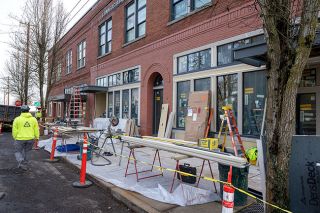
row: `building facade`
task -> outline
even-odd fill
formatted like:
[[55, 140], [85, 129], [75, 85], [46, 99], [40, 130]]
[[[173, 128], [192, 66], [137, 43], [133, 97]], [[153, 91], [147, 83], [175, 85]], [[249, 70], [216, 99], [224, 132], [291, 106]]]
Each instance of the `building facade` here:
[[[266, 94], [266, 80], [265, 63], [266, 45], [258, 12], [253, 0], [228, 0], [224, 1], [202, 0], [99, 0], [61, 40], [62, 58], [58, 77], [50, 94], [49, 115], [62, 118], [67, 114], [68, 92], [72, 87], [82, 85], [86, 104], [86, 117], [88, 122], [92, 122], [93, 118], [115, 115], [120, 118], [132, 118], [136, 120], [143, 135], [151, 135], [157, 132], [160, 117], [161, 105], [165, 103], [169, 104], [169, 110], [176, 113], [173, 134], [174, 138], [183, 138], [188, 104], [188, 94], [193, 91], [211, 90], [211, 105], [214, 117], [211, 128], [212, 133], [219, 131], [221, 107], [228, 104], [233, 106], [240, 132], [250, 146], [260, 134]], [[320, 134], [320, 113], [316, 106], [320, 99], [319, 87], [320, 83], [317, 48], [316, 47], [305, 71], [297, 100], [297, 134]]]

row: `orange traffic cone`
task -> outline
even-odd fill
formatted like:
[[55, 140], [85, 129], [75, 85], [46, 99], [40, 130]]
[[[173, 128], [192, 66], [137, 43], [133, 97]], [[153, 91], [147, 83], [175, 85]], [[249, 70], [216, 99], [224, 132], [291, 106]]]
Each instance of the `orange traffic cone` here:
[[79, 188], [86, 188], [92, 185], [94, 183], [90, 182], [92, 181], [86, 180], [86, 170], [87, 156], [88, 144], [87, 140], [87, 136], [88, 135], [84, 134], [84, 139], [83, 143], [82, 156], [81, 168], [80, 175], [80, 181], [77, 181], [72, 184], [74, 187]]
[[52, 163], [57, 162], [61, 159], [57, 158], [54, 157], [55, 153], [56, 146], [58, 133], [58, 127], [56, 127], [54, 131], [54, 133], [52, 145], [52, 149], [50, 155], [50, 159], [45, 159], [46, 162], [50, 162]]

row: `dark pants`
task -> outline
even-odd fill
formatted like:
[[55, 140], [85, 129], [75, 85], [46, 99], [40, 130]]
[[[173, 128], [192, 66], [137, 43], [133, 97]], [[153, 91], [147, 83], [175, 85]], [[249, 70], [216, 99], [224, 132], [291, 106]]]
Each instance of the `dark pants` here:
[[27, 152], [31, 150], [33, 146], [34, 140], [17, 140], [14, 142], [15, 150], [15, 155], [16, 159], [19, 164], [23, 161], [27, 161]]

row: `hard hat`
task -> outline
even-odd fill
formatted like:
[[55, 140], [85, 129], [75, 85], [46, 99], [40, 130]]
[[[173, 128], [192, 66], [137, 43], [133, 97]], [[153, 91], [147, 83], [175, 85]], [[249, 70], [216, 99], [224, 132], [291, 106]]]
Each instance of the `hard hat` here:
[[29, 112], [30, 109], [28, 105], [22, 105], [21, 107], [21, 111], [24, 112]]

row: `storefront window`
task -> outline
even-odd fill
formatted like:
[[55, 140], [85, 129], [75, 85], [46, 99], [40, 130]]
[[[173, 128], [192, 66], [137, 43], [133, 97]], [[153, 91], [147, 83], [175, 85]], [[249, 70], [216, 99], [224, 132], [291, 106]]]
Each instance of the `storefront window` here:
[[123, 90], [122, 93], [122, 118], [124, 119], [128, 119], [129, 117], [129, 90]]
[[297, 99], [297, 134], [302, 135], [316, 135], [316, 93], [309, 93], [307, 94], [298, 94]]
[[220, 116], [225, 114], [222, 108], [222, 107], [228, 105], [232, 106], [233, 114], [234, 112], [235, 117], [237, 117], [237, 111], [238, 91], [238, 75], [236, 74], [232, 74], [230, 75], [218, 76], [217, 79], [217, 110], [218, 114], [217, 121], [217, 130], [219, 130], [221, 123], [221, 122]]
[[113, 115], [113, 92], [109, 92], [108, 95], [108, 116], [110, 119]]
[[138, 124], [138, 120], [139, 104], [139, 89], [137, 88], [131, 90], [131, 118], [136, 120], [136, 125]]
[[300, 87], [312, 87], [316, 86], [316, 69], [307, 69], [303, 71], [302, 78], [301, 77]]
[[137, 69], [132, 69], [134, 70], [125, 71], [123, 74], [123, 84], [125, 84], [137, 82], [139, 81], [139, 70]]
[[115, 101], [114, 106], [114, 115], [118, 118], [120, 118], [120, 91], [118, 91], [114, 92], [114, 94], [115, 98], [114, 96], [114, 103]]
[[179, 74], [187, 72], [191, 72], [196, 71], [208, 69], [211, 67], [211, 49], [208, 49], [204, 50], [192, 53], [187, 55], [181, 56], [177, 58], [177, 70]]
[[232, 47], [232, 43], [228, 43], [230, 44], [221, 45], [223, 46], [218, 46], [217, 50], [218, 54], [218, 66], [221, 65], [228, 64], [232, 62], [233, 60], [233, 54]]
[[190, 89], [190, 81], [185, 81], [181, 82], [178, 82], [177, 85], [177, 127], [180, 128], [184, 128], [185, 126], [185, 118], [187, 114], [188, 100]]
[[204, 78], [202, 79], [196, 79], [194, 82], [194, 91], [205, 91], [209, 90], [210, 92], [211, 88], [211, 78]]
[[266, 92], [266, 75], [265, 71], [258, 71], [256, 72], [249, 72], [243, 74], [243, 135], [259, 136], [260, 135], [263, 117], [264, 108]]

